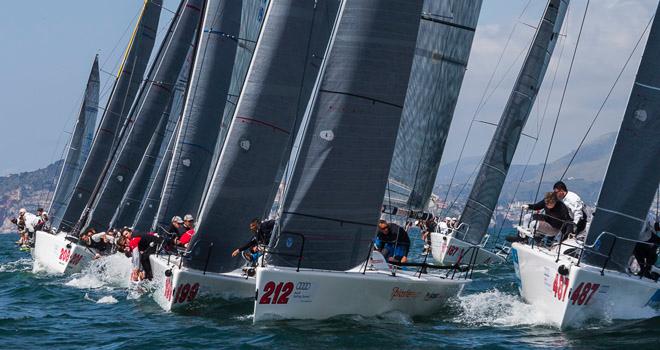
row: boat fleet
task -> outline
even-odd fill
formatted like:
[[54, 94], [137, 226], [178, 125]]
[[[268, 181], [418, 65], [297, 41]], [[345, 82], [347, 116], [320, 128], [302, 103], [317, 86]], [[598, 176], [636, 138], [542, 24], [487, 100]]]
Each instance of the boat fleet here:
[[[467, 65], [482, 0], [182, 0], [154, 53], [162, 0], [145, 0], [105, 108], [99, 108], [99, 63], [95, 58], [49, 211], [50, 230], [36, 230], [33, 244], [34, 271], [75, 274], [101, 256], [81, 240], [82, 232], [122, 227], [159, 238], [148, 248], [135, 247], [153, 271], [153, 298], [164, 310], [175, 311], [221, 299], [254, 299], [253, 322], [277, 319], [322, 319], [349, 314], [373, 316], [395, 311], [414, 316], [435, 314], [472, 281], [474, 267], [512, 262], [522, 298], [547, 313], [559, 329], [579, 327], [590, 320], [626, 318], [660, 302], [660, 285], [654, 272], [640, 273], [633, 268], [638, 249], [657, 247], [647, 233], [647, 216], [660, 180], [660, 69], [660, 22], [654, 19], [592, 219], [582, 235], [560, 233], [558, 239], [541, 239], [537, 224], [517, 224], [518, 238], [509, 246], [488, 245], [488, 228], [515, 152], [561, 34], [570, 0], [548, 0], [521, 68], [457, 224], [441, 230], [427, 208]], [[398, 260], [374, 246], [379, 220], [429, 222], [429, 252], [422, 261]], [[186, 212], [197, 218], [189, 241], [175, 249], [164, 249], [170, 220]], [[231, 252], [250, 238], [248, 224], [270, 217], [275, 221], [270, 238], [252, 245], [250, 262]]]

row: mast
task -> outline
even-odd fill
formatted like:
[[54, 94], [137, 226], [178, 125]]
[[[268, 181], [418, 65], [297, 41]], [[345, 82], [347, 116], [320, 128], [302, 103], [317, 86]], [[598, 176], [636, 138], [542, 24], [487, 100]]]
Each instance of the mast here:
[[[660, 138], [658, 132], [660, 128], [660, 24], [660, 5], [658, 5], [638, 71], [632, 89], [601, 189], [585, 244], [590, 245], [596, 244], [594, 248], [585, 250], [584, 263], [601, 267], [604, 262], [604, 256], [610, 256], [606, 267], [627, 273], [628, 263], [636, 243], [622, 240], [627, 239], [640, 240], [654, 195], [660, 181]], [[608, 232], [621, 238], [614, 242], [614, 237], [606, 234], [598, 240], [602, 232]]]
[[391, 167], [388, 191], [385, 196], [384, 203], [394, 205], [414, 211], [425, 210], [430, 198], [466, 69], [482, 2], [481, 0], [425, 0], [423, 8], [411, 74]]
[[94, 199], [91, 195], [98, 192], [111, 161], [111, 152], [117, 148], [115, 145], [118, 128], [127, 117], [130, 106], [138, 91], [153, 48], [162, 4], [160, 0], [146, 0], [135, 29], [134, 34], [129, 43], [115, 83], [93, 142], [90, 152], [74, 190], [73, 194], [65, 210], [59, 230], [69, 232], [76, 226], [80, 229], [85, 224], [87, 213]]
[[365, 261], [375, 234], [407, 88], [419, 26], [422, 1], [400, 0], [361, 1], [347, 0], [342, 3], [339, 16], [303, 123], [304, 133], [292, 167], [292, 172], [283, 201], [278, 233], [271, 239], [268, 257], [269, 265], [296, 266], [304, 238], [304, 249], [301, 267], [343, 271], [354, 267]]
[[68, 203], [73, 192], [74, 187], [89, 153], [96, 123], [96, 119], [98, 114], [99, 92], [100, 85], [99, 74], [98, 55], [96, 55], [91, 69], [79, 114], [71, 139], [68, 146], [67, 152], [49, 210], [48, 210], [51, 221], [51, 225], [55, 227], [59, 226], [63, 213], [63, 207]]
[[[206, 199], [200, 211], [199, 225], [189, 247], [194, 247], [190, 260], [185, 261], [186, 267], [215, 272], [225, 272], [234, 270], [244, 263], [240, 259], [219, 252], [231, 251], [245, 241], [249, 222], [272, 206], [271, 195], [272, 186], [282, 164], [289, 153], [289, 146], [304, 112], [302, 105], [308, 101], [319, 69], [310, 65], [316, 55], [323, 56], [323, 52], [315, 52], [310, 44], [314, 39], [325, 48], [330, 32], [320, 33], [315, 31], [317, 25], [326, 26], [328, 21], [333, 22], [337, 14], [327, 8], [337, 9], [339, 0], [300, 1], [296, 0], [272, 0], [270, 4], [239, 101], [212, 179]], [[216, 252], [211, 260], [207, 262], [210, 251]]]
[[123, 130], [118, 141], [120, 148], [103, 186], [94, 203], [92, 211], [88, 218], [90, 227], [104, 228], [108, 226], [139, 165], [141, 159], [160, 120], [168, 116], [164, 113], [171, 100], [175, 86], [194, 38], [194, 34], [198, 26], [205, 0], [184, 0], [180, 4], [167, 33], [157, 54], [139, 98], [126, 124], [127, 132]]
[[221, 125], [221, 119], [226, 103], [226, 98], [237, 50], [237, 41], [232, 39], [238, 36], [241, 18], [242, 2], [231, 0], [209, 0], [205, 9], [190, 80], [187, 91], [182, 120], [177, 134], [172, 157], [165, 180], [162, 196], [156, 217], [157, 222], [168, 226], [172, 215], [197, 214], [209, 172]]
[[467, 230], [464, 240], [472, 244], [479, 244], [486, 233], [500, 194], [521, 135], [532, 108], [545, 74], [560, 32], [568, 5], [569, 0], [549, 0], [515, 84], [493, 137], [461, 216], [461, 222], [467, 224]]

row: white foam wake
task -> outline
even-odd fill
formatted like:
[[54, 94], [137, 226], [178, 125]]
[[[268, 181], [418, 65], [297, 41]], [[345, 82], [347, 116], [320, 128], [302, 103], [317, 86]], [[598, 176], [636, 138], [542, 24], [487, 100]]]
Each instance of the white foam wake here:
[[30, 271], [32, 267], [32, 260], [28, 258], [22, 258], [12, 262], [8, 262], [0, 265], [0, 272], [11, 272]]
[[120, 254], [115, 254], [95, 260], [79, 274], [73, 275], [71, 279], [65, 285], [81, 289], [96, 289], [104, 287], [111, 288], [128, 288], [131, 269], [130, 259]]
[[458, 298], [458, 303], [462, 311], [453, 321], [473, 326], [508, 326], [531, 325], [542, 325], [551, 324], [551, 321], [540, 311], [533, 306], [522, 301], [519, 296], [504, 293], [498, 290], [495, 289], [484, 292], [462, 296]]

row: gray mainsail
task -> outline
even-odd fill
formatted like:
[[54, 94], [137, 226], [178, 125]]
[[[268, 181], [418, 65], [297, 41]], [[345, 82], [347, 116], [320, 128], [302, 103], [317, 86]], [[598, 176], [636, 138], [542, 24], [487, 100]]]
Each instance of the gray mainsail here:
[[199, 26], [204, 0], [186, 0], [181, 2], [154, 62], [137, 103], [129, 116], [127, 123], [128, 131], [120, 142], [121, 146], [99, 195], [88, 218], [90, 227], [104, 228], [108, 226], [139, 165], [141, 159], [160, 120], [168, 117], [165, 113], [173, 96], [174, 88], [194, 38], [194, 34]]
[[98, 55], [96, 55], [93, 64], [87, 83], [85, 92], [79, 115], [70, 141], [68, 147], [66, 155], [49, 210], [48, 210], [51, 220], [52, 227], [58, 227], [61, 221], [64, 206], [68, 203], [88, 155], [95, 128], [98, 111], [100, 81], [99, 76]]
[[346, 0], [342, 4], [327, 53], [304, 122], [304, 134], [295, 158], [283, 203], [277, 235], [271, 238], [268, 260], [270, 264], [295, 267], [303, 242], [300, 235], [304, 236], [302, 267], [336, 270], [347, 270], [366, 260], [376, 229], [410, 74], [419, 25], [422, 1], [400, 0]]
[[560, 32], [568, 5], [569, 0], [549, 0], [546, 8], [512, 91], [478, 174], [461, 216], [461, 222], [467, 224], [467, 232], [465, 236], [465, 241], [474, 244], [479, 244], [486, 233], [500, 194], [521, 135], [541, 85]]
[[[271, 196], [272, 187], [281, 165], [289, 154], [289, 145], [303, 116], [305, 108], [318, 74], [318, 65], [311, 65], [317, 55], [323, 57], [324, 51], [316, 52], [311, 44], [313, 40], [325, 49], [330, 33], [318, 36], [315, 26], [327, 27], [327, 21], [334, 22], [339, 0], [320, 0], [316, 2], [295, 0], [271, 0], [255, 52], [229, 131], [216, 167], [208, 193], [200, 212], [199, 223], [191, 244], [192, 250], [191, 259], [183, 261], [185, 265], [192, 268], [215, 272], [228, 272], [241, 266], [243, 261], [222, 252], [230, 252], [249, 238], [248, 224], [253, 217], [258, 217], [272, 205]], [[335, 8], [335, 13], [326, 13], [328, 8]], [[211, 260], [206, 258], [213, 252]]]
[[177, 134], [180, 127], [180, 123], [178, 123], [164, 153], [153, 180], [149, 186], [145, 197], [132, 225], [137, 232], [144, 232], [148, 230], [156, 231], [154, 221], [159, 205], [163, 188], [171, 161]]
[[[424, 2], [412, 71], [390, 171], [390, 183], [385, 197], [384, 204], [391, 204], [413, 210], [425, 210], [430, 198], [465, 72], [478, 19], [482, 0], [425, 0]], [[389, 199], [395, 199], [392, 204]]]
[[607, 267], [626, 272], [635, 244], [618, 239], [615, 244], [613, 237], [607, 235], [597, 240], [602, 232], [608, 232], [625, 239], [647, 240], [639, 234], [644, 230], [647, 214], [660, 180], [660, 138], [658, 132], [660, 127], [660, 35], [660, 4], [656, 11], [645, 48], [610, 160], [587, 237], [586, 244], [595, 244], [594, 251], [586, 250], [584, 262], [602, 267], [604, 256], [608, 256], [612, 246], [614, 246]]
[[151, 0], [145, 2], [133, 36], [130, 41], [122, 64], [96, 134], [89, 154], [70, 200], [65, 210], [59, 230], [70, 231], [82, 215], [98, 182], [101, 171], [110, 157], [119, 127], [127, 117], [130, 108], [141, 84], [154, 44], [162, 5], [161, 0]]
[[[166, 152], [171, 152], [169, 146], [179, 122], [184, 102], [184, 93], [187, 86], [193, 59], [194, 49], [194, 44], [190, 49], [174, 89], [173, 96], [170, 101], [170, 107], [166, 108], [163, 118], [164, 122], [161, 138], [160, 123], [155, 134], [154, 134], [126, 193], [111, 222], [109, 227], [133, 226], [146, 195], [158, 173]], [[163, 180], [166, 172], [165, 168], [162, 178]], [[147, 225], [153, 220], [152, 216]], [[158, 190], [159, 196], [162, 189]]]
[[156, 221], [162, 225], [168, 225], [172, 216], [189, 213], [197, 214], [205, 187], [218, 137], [237, 48], [236, 38], [239, 32], [242, 6], [242, 1], [228, 0], [209, 0], [205, 10], [201, 36], [198, 40], [198, 46], [186, 98], [183, 115], [165, 182]]
[[131, 226], [140, 207], [140, 204], [148, 188], [150, 177], [159, 160], [159, 154], [162, 144], [165, 140], [170, 141], [166, 138], [167, 130], [167, 126], [170, 122], [169, 117], [169, 113], [173, 103], [173, 99], [171, 99], [166, 110], [167, 116], [161, 118], [144, 155], [141, 160], [139, 165], [113, 218], [108, 226], [115, 227]]

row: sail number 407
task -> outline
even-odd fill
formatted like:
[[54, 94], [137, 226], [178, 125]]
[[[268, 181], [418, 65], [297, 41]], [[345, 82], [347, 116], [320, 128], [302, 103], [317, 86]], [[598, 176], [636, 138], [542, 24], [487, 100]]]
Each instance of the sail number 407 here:
[[[600, 286], [600, 284], [588, 282], [581, 282], [577, 287], [568, 294], [572, 305], [587, 305]], [[553, 283], [553, 293], [554, 297], [561, 301], [565, 301], [567, 295], [569, 283], [569, 278], [561, 275], [557, 273]]]
[[289, 300], [289, 295], [293, 292], [294, 288], [294, 284], [291, 282], [280, 282], [276, 284], [272, 281], [270, 281], [265, 284], [263, 289], [264, 293], [259, 300], [259, 304], [287, 304]]

